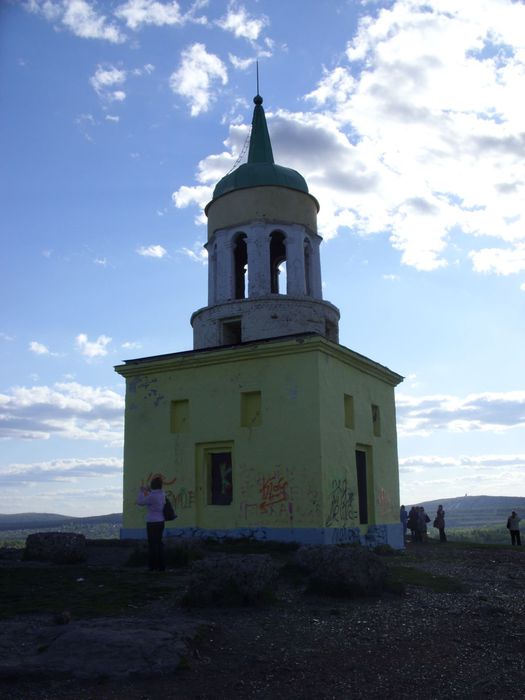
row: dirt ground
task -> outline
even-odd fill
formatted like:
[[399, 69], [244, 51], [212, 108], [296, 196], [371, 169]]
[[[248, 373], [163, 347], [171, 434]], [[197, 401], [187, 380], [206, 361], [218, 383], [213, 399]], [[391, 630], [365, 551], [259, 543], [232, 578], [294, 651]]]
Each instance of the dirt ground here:
[[[17, 700], [68, 699], [75, 700], [240, 699], [318, 699], [403, 698], [431, 700], [457, 698], [472, 699], [496, 697], [500, 700], [525, 698], [525, 548], [483, 548], [432, 544], [407, 546], [407, 554], [390, 558], [392, 564], [415, 568], [436, 576], [450, 576], [466, 585], [463, 592], [436, 592], [427, 586], [407, 585], [404, 594], [389, 593], [378, 599], [348, 600], [309, 595], [291, 581], [281, 580], [274, 603], [255, 608], [206, 609], [187, 613], [204, 622], [197, 638], [189, 643], [188, 655], [175, 674], [120, 681], [82, 682], [65, 679], [18, 680], [0, 684], [0, 696]], [[154, 614], [171, 614], [168, 609]]]

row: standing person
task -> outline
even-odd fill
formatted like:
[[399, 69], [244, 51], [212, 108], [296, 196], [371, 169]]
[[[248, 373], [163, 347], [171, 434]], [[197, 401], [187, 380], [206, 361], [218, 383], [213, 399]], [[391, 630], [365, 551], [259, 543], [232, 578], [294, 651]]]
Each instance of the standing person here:
[[165, 571], [163, 544], [162, 540], [165, 524], [163, 511], [165, 500], [165, 494], [163, 490], [163, 482], [161, 476], [155, 476], [151, 481], [150, 488], [141, 487], [136, 503], [140, 506], [147, 506], [147, 513], [146, 518], [148, 546], [148, 562], [150, 571]]
[[513, 510], [507, 521], [507, 529], [509, 529], [511, 537], [511, 544], [521, 546], [521, 542], [520, 531], [519, 527], [520, 519], [516, 512]]
[[407, 524], [408, 527], [411, 531], [411, 541], [416, 543], [417, 539], [417, 524], [418, 514], [416, 506], [412, 506], [409, 513]]
[[439, 505], [437, 510], [436, 517], [434, 521], [434, 527], [438, 528], [440, 538], [440, 542], [446, 542], [447, 540], [445, 532], [445, 512], [442, 505]]
[[418, 511], [417, 529], [419, 534], [419, 541], [423, 542], [427, 542], [427, 523], [430, 522], [430, 518], [426, 513], [423, 506], [419, 506]]
[[403, 542], [405, 542], [407, 529], [408, 515], [408, 514], [404, 505], [401, 505], [400, 510], [400, 521], [402, 525], [403, 531]]

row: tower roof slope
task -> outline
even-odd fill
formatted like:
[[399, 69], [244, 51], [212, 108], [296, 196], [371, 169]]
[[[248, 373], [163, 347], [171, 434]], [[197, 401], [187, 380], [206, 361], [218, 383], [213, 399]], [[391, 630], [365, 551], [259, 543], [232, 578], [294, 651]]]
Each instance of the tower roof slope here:
[[218, 182], [213, 193], [213, 200], [229, 192], [240, 189], [264, 186], [280, 186], [304, 192], [309, 194], [307, 183], [301, 174], [295, 170], [275, 164], [264, 110], [262, 106], [263, 98], [258, 94], [254, 99], [255, 106], [252, 121], [252, 128], [247, 162], [229, 173]]

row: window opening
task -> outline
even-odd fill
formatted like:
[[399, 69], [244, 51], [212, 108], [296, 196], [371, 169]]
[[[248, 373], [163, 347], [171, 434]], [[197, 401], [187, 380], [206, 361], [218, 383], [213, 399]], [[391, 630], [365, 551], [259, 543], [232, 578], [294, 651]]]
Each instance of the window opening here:
[[242, 328], [241, 319], [229, 319], [221, 321], [221, 345], [236, 345], [242, 343]]
[[176, 400], [171, 402], [170, 421], [170, 426], [171, 432], [178, 433], [183, 432], [187, 432], [189, 428], [189, 400]]
[[225, 452], [208, 452], [208, 505], [230, 505], [232, 501], [233, 490], [232, 467], [232, 456], [230, 451]]
[[344, 397], [344, 415], [345, 427], [352, 429], [354, 428], [354, 403], [353, 396], [345, 394]]
[[330, 340], [334, 342], [338, 342], [338, 331], [337, 324], [325, 319], [325, 337]]
[[367, 455], [365, 451], [361, 450], [355, 450], [356, 462], [358, 494], [359, 508], [359, 520], [360, 524], [368, 524], [368, 495], [367, 472]]
[[[281, 293], [280, 290], [279, 278], [280, 274], [280, 267], [284, 264], [286, 264], [286, 254], [285, 237], [283, 233], [276, 231], [271, 234], [270, 239], [270, 249], [271, 283], [271, 293], [277, 294]], [[281, 287], [284, 288], [284, 287], [281, 283]]]
[[235, 299], [242, 299], [246, 298], [246, 288], [248, 260], [246, 238], [246, 234], [240, 234], [237, 238], [234, 245], [234, 265], [235, 287]]
[[262, 421], [261, 416], [261, 391], [255, 391], [251, 392], [241, 392], [241, 427], [251, 427], [260, 425]]
[[373, 404], [371, 408], [372, 410], [372, 415], [373, 433], [375, 437], [379, 437], [381, 434], [381, 430], [380, 411], [379, 406]]

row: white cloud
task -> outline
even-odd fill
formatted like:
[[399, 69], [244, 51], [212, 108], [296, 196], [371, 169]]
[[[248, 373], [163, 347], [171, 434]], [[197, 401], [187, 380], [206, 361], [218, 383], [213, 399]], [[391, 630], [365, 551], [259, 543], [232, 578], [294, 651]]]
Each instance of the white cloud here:
[[77, 36], [83, 38], [107, 40], [112, 43], [122, 43], [126, 37], [122, 34], [117, 26], [108, 21], [106, 17], [97, 13], [94, 3], [87, 2], [87, 0], [39, 0], [30, 0], [24, 6], [31, 12], [39, 14], [51, 22], [58, 22], [58, 26], [63, 26]]
[[146, 257], [160, 258], [164, 257], [167, 253], [166, 249], [162, 245], [156, 244], [158, 245], [151, 245], [146, 247], [142, 246], [135, 251], [140, 255]]
[[388, 281], [398, 281], [401, 279], [399, 275], [395, 274], [385, 274], [381, 277], [385, 280]]
[[255, 63], [256, 59], [254, 58], [248, 58], [242, 59], [233, 54], [229, 53], [228, 56], [230, 61], [234, 67], [239, 70], [243, 70], [243, 71], [247, 70]]
[[[78, 115], [75, 120], [80, 132], [90, 143], [93, 139], [90, 132], [90, 128], [98, 125], [95, 119], [92, 114], [87, 113]], [[53, 251], [46, 250], [41, 253], [47, 258], [50, 258]]]
[[123, 343], [122, 343], [121, 347], [125, 349], [138, 349], [142, 347], [140, 342], [135, 341], [127, 341]]
[[15, 339], [15, 337], [6, 333], [2, 332], [0, 332], [0, 340], [9, 341], [7, 342], [14, 341]]
[[126, 93], [121, 89], [114, 89], [115, 87], [124, 85], [126, 78], [126, 71], [112, 66], [104, 67], [99, 65], [94, 75], [88, 80], [98, 96], [107, 101], [123, 101], [126, 97]]
[[68, 458], [32, 463], [13, 463], [3, 467], [0, 473], [0, 484], [4, 487], [14, 484], [30, 484], [52, 482], [77, 481], [82, 478], [97, 478], [122, 474], [122, 459], [111, 457], [93, 457], [91, 458]]
[[83, 333], [76, 336], [76, 343], [77, 347], [81, 353], [83, 355], [89, 359], [106, 356], [108, 353], [107, 347], [112, 340], [109, 336], [101, 335], [94, 341], [89, 341], [88, 336]]
[[122, 439], [124, 398], [112, 389], [82, 385], [74, 382], [61, 382], [51, 386], [14, 387], [7, 393], [0, 394], [0, 438], [35, 439], [49, 439], [54, 436], [76, 440], [81, 439], [111, 443], [119, 443]]
[[525, 271], [525, 243], [518, 244], [513, 248], [485, 248], [478, 251], [473, 251], [469, 254], [473, 262], [473, 269], [478, 272], [490, 273], [490, 272], [502, 275], [509, 275]]
[[105, 118], [105, 120], [110, 122], [113, 123], [117, 123], [120, 121], [120, 117], [119, 116], [111, 115], [106, 115]]
[[198, 241], [194, 244], [192, 250], [186, 247], [180, 248], [177, 252], [184, 255], [194, 262], [197, 262], [204, 265], [208, 265], [208, 255], [207, 251], [204, 247], [202, 242]]
[[230, 2], [228, 7], [227, 14], [219, 20], [215, 21], [217, 25], [224, 30], [233, 33], [236, 38], [243, 38], [252, 42], [257, 40], [262, 31], [269, 23], [268, 18], [263, 15], [258, 18], [251, 17], [248, 13], [244, 6], [234, 2]]
[[466, 493], [471, 496], [488, 494], [495, 496], [523, 495], [523, 485], [525, 481], [525, 454], [483, 454], [481, 455], [456, 455], [452, 456], [434, 455], [415, 455], [399, 459], [402, 500], [406, 503], [417, 503], [422, 501], [461, 496]]
[[193, 3], [188, 12], [182, 14], [179, 2], [175, 0], [168, 2], [162, 2], [155, 0], [129, 0], [116, 8], [114, 15], [124, 21], [129, 28], [135, 31], [140, 30], [144, 25], [165, 26], [182, 26], [189, 22], [199, 24], [207, 24], [207, 18], [203, 16], [196, 16], [196, 12], [207, 3], [202, 0]]
[[180, 67], [170, 76], [170, 84], [172, 91], [186, 99], [190, 107], [191, 116], [197, 116], [201, 113], [207, 111], [216, 98], [214, 90], [214, 83], [219, 82], [225, 85], [229, 81], [226, 67], [219, 57], [206, 51], [206, 47], [200, 43], [196, 43], [183, 50]]
[[[518, 27], [525, 23], [525, 5], [507, 0], [492, 0], [471, 4], [440, 0], [419, 3], [412, 0], [399, 0], [362, 18], [357, 34], [348, 44], [345, 57], [335, 69], [325, 71], [316, 87], [305, 98], [310, 111], [300, 112], [279, 111], [266, 113], [277, 162], [297, 169], [305, 176], [312, 194], [320, 201], [319, 230], [326, 239], [348, 229], [361, 236], [388, 232], [393, 247], [400, 251], [402, 263], [423, 270], [435, 270], [453, 262], [466, 245], [475, 270], [508, 274], [524, 270], [525, 220], [525, 145], [522, 88], [525, 75], [525, 51]], [[202, 183], [216, 183], [216, 166], [223, 156], [211, 155], [199, 164], [197, 190], [185, 185], [175, 194], [177, 206], [199, 203]], [[481, 236], [493, 238], [495, 243], [477, 251], [476, 239]], [[234, 130], [231, 126], [228, 142], [233, 160]]]
[[102, 258], [97, 257], [93, 260], [94, 264], [104, 267], [105, 267], [108, 265], [108, 261], [106, 257]]
[[175, 1], [164, 3], [153, 0], [128, 0], [128, 2], [118, 6], [114, 14], [120, 19], [122, 19], [130, 29], [137, 30], [146, 24], [160, 26], [182, 24], [182, 18], [179, 3]]
[[149, 64], [145, 64], [142, 68], [137, 68], [132, 70], [133, 75], [137, 76], [141, 76], [145, 74], [148, 75], [152, 74], [156, 67], [152, 64], [148, 63]]
[[398, 433], [403, 436], [428, 435], [437, 430], [458, 433], [476, 431], [502, 432], [508, 429], [525, 427], [525, 391], [512, 391], [508, 392], [490, 392], [468, 395], [464, 397], [449, 395], [434, 395], [419, 397], [397, 394], [396, 401], [398, 424]]
[[29, 344], [29, 350], [34, 353], [40, 355], [45, 355], [50, 354], [50, 352], [48, 348], [43, 344], [39, 342], [35, 341], [31, 341]]

